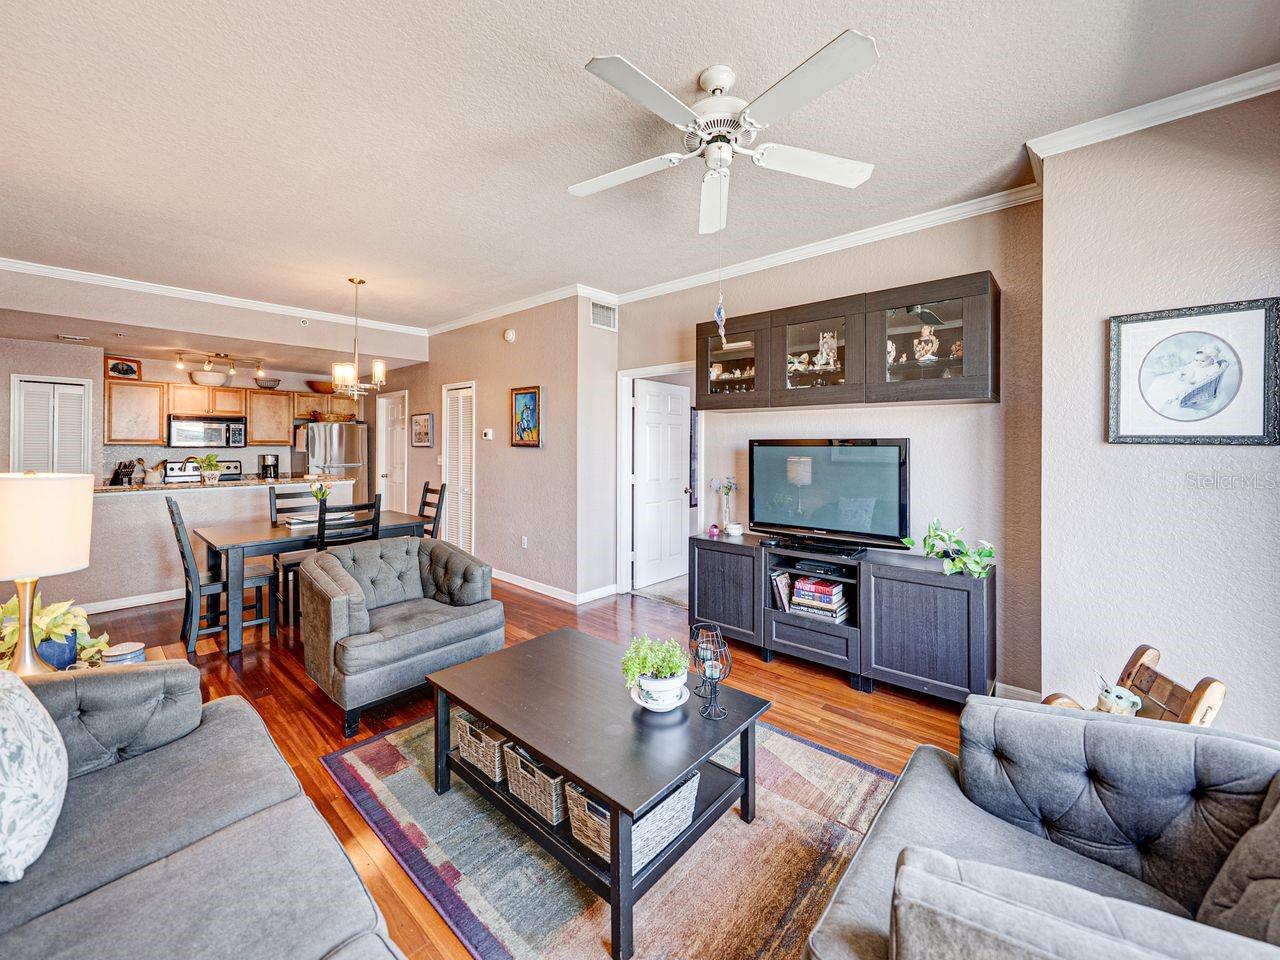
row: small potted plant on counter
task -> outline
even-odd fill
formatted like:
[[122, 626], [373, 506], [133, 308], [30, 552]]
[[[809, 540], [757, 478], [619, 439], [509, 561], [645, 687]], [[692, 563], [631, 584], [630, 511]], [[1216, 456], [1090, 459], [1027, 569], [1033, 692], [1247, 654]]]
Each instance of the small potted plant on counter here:
[[[78, 660], [96, 666], [109, 642], [109, 635], [104, 633], [95, 639], [91, 637], [86, 611], [81, 607], [73, 606], [74, 601], [65, 601], [43, 607], [41, 595], [37, 594], [33, 605], [32, 616], [32, 630], [40, 657], [54, 669], [62, 670]], [[18, 635], [18, 599], [16, 595], [0, 607], [0, 669], [7, 668], [12, 658]]]
[[322, 481], [313, 484], [310, 491], [312, 496], [318, 503], [325, 500], [329, 497], [332, 488], [332, 484], [328, 482]]
[[684, 647], [673, 639], [660, 641], [644, 635], [633, 638], [622, 660], [622, 673], [634, 700], [646, 709], [656, 712], [666, 712], [682, 704], [688, 697], [686, 684], [689, 659]]
[[[977, 540], [977, 548], [970, 547], [961, 537], [963, 527], [945, 531], [939, 519], [934, 518], [929, 524], [923, 539], [922, 550], [925, 556], [943, 559], [943, 572], [947, 575], [965, 572], [978, 579], [988, 579], [995, 560], [995, 552], [992, 544], [984, 540]], [[901, 540], [907, 547], [916, 546], [916, 539], [908, 537]]]
[[202, 485], [217, 483], [220, 477], [220, 470], [217, 455], [212, 452], [195, 458], [196, 463], [200, 471]]

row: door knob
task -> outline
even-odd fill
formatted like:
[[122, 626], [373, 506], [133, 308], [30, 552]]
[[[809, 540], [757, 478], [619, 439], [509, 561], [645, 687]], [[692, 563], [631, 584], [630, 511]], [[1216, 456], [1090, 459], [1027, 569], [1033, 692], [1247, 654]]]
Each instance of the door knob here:
[[[381, 475], [380, 473], [380, 478], [388, 478], [390, 474], [386, 473], [382, 473]], [[688, 492], [687, 489], [686, 492]]]
[[691, 494], [691, 488], [689, 487], [685, 487], [683, 492], [687, 495]]

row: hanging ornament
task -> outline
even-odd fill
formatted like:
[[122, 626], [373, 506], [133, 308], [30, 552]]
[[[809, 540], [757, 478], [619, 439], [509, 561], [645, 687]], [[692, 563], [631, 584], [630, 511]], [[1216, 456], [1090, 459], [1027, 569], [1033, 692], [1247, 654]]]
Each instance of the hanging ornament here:
[[727, 349], [727, 341], [725, 329], [725, 315], [723, 303], [723, 295], [721, 291], [718, 303], [714, 311], [714, 318], [723, 347]]

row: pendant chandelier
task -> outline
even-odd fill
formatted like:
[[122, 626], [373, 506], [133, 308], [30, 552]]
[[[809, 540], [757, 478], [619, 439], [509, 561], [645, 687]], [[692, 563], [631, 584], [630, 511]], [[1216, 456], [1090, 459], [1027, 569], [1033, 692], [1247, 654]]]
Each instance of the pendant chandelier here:
[[360, 381], [359, 324], [358, 305], [359, 287], [367, 281], [357, 277], [350, 277], [347, 281], [354, 286], [355, 298], [353, 311], [354, 327], [353, 357], [351, 362], [334, 362], [331, 367], [331, 377], [335, 394], [358, 398], [371, 391], [376, 391], [386, 384], [386, 364], [384, 360], [378, 359], [373, 360], [370, 382], [366, 384]]

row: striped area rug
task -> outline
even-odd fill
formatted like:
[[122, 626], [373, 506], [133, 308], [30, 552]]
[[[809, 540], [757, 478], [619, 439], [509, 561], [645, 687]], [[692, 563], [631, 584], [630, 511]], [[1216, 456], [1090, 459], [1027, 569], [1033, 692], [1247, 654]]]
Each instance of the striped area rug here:
[[[779, 960], [802, 957], [805, 940], [895, 779], [890, 774], [761, 723], [757, 740], [757, 818], [749, 826], [730, 810], [640, 901], [633, 916], [636, 960]], [[608, 960], [610, 908], [456, 777], [452, 791], [439, 798], [432, 788], [434, 719], [423, 720], [377, 736], [322, 758], [327, 770], [476, 959], [485, 960]], [[737, 767], [737, 742], [716, 758], [727, 766]]]

